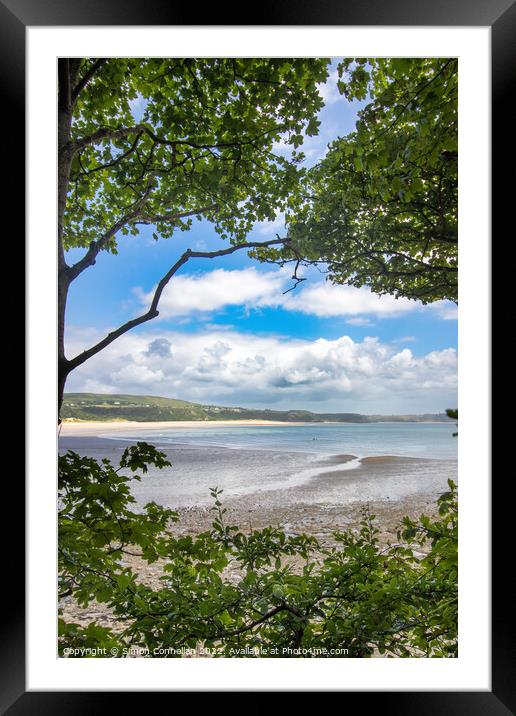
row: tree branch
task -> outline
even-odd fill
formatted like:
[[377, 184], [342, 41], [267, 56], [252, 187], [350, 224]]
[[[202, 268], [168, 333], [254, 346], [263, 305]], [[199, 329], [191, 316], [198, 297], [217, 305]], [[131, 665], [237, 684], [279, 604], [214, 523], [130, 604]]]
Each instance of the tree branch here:
[[107, 61], [107, 59], [98, 59], [93, 63], [83, 77], [73, 89], [71, 97], [72, 103], [74, 105], [79, 95], [86, 85], [90, 82], [93, 77], [98, 71]]
[[279, 244], [288, 245], [288, 239], [277, 239], [265, 242], [247, 242], [235, 245], [228, 248], [210, 252], [193, 251], [189, 249], [185, 251], [159, 282], [155, 290], [149, 309], [142, 315], [125, 323], [115, 330], [111, 332], [102, 340], [90, 348], [68, 361], [68, 367], [70, 372], [102, 350], [118, 338], [135, 327], [155, 318], [159, 315], [158, 307], [163, 291], [174, 274], [191, 258], [214, 258], [229, 255], [241, 249], [260, 248]]
[[110, 168], [118, 164], [129, 155], [134, 152], [136, 148], [140, 138], [143, 132], [139, 131], [132, 145], [127, 150], [110, 162], [103, 164], [101, 164], [87, 171], [82, 165], [81, 160], [81, 154], [79, 154], [79, 161], [81, 168], [81, 172], [73, 177], [73, 179], [75, 182], [80, 175], [87, 176], [95, 172]]
[[76, 263], [68, 268], [68, 275], [71, 282], [88, 267], [94, 265], [97, 255], [107, 244], [114, 235], [128, 223], [137, 218], [140, 214], [141, 210], [147, 201], [154, 186], [153, 176], [151, 176], [144, 193], [133, 205], [133, 210], [123, 216], [107, 231], [96, 241], [92, 241], [86, 254]]
[[134, 125], [136, 126], [118, 128], [108, 127], [104, 127], [92, 133], [92, 134], [72, 142], [72, 148], [74, 153], [88, 145], [95, 144], [104, 139], [119, 139], [129, 135], [149, 130], [142, 125]]
[[133, 211], [120, 218], [98, 241], [92, 242], [86, 254], [75, 264], [68, 268], [68, 275], [71, 282], [88, 267], [94, 265], [97, 255], [107, 244], [109, 240], [124, 226], [129, 223], [140, 224], [154, 224], [161, 221], [172, 221], [190, 217], [211, 210], [217, 210], [217, 205], [213, 204], [196, 209], [184, 212], [178, 212], [162, 215], [144, 214], [140, 212], [149, 196], [144, 195], [137, 201], [137, 205]]
[[213, 149], [237, 147], [248, 145], [252, 145], [260, 138], [268, 135], [273, 132], [280, 132], [285, 129], [285, 125], [280, 125], [269, 128], [255, 137], [232, 142], [224, 142], [209, 144], [201, 144], [187, 140], [173, 139], [167, 139], [156, 134], [146, 125], [141, 124], [133, 126], [120, 128], [106, 127], [102, 128], [87, 136], [73, 142], [73, 153], [88, 145], [94, 144], [104, 139], [118, 139], [139, 132], [145, 132], [155, 143], [173, 147], [180, 146], [188, 146], [197, 149]]
[[280, 612], [286, 611], [299, 618], [303, 618], [304, 616], [298, 609], [284, 603], [273, 608], [261, 617], [239, 628], [231, 630], [226, 630], [221, 633], [215, 635], [211, 638], [236, 636], [251, 630], [258, 626]]

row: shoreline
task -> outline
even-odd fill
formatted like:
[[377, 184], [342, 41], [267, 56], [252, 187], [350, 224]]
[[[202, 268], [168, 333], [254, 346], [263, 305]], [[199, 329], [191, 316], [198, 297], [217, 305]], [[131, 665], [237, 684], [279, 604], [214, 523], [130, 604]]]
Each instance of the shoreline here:
[[119, 432], [137, 429], [143, 431], [170, 429], [230, 427], [289, 426], [347, 425], [369, 425], [392, 424], [400, 425], [411, 424], [448, 424], [448, 421], [378, 421], [367, 423], [340, 421], [319, 421], [315, 422], [293, 421], [281, 421], [257, 419], [213, 420], [208, 421], [202, 420], [180, 421], [127, 421], [123, 420], [103, 421], [85, 421], [78, 419], [64, 419], [58, 428], [58, 435], [63, 437], [80, 436], [91, 437], [100, 436], [108, 432]]
[[171, 429], [176, 428], [181, 429], [185, 428], [247, 426], [282, 426], [322, 424], [316, 423], [277, 421], [271, 421], [255, 419], [241, 419], [243, 420], [197, 421], [154, 421], [150, 422], [130, 421], [72, 421], [64, 420], [61, 424], [59, 431], [60, 436], [64, 437], [73, 436], [86, 436], [91, 437], [108, 432], [120, 432], [128, 429], [151, 430]]

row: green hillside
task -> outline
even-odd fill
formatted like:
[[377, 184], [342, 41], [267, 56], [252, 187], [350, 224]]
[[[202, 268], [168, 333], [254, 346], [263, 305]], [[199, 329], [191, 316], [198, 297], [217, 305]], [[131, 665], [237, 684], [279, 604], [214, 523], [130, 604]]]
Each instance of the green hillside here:
[[61, 414], [62, 420], [107, 421], [133, 421], [140, 422], [163, 421], [207, 421], [249, 419], [294, 422], [346, 422], [361, 423], [395, 421], [411, 422], [434, 421], [450, 422], [449, 418], [444, 414], [370, 416], [353, 413], [317, 413], [301, 410], [282, 411], [253, 409], [199, 404], [185, 401], [162, 397], [113, 394], [78, 393], [65, 393]]

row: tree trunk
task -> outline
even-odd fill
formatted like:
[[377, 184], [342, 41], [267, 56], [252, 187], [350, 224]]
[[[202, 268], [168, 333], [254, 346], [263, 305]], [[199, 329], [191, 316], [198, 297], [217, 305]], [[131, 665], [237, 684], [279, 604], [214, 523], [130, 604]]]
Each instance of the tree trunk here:
[[57, 252], [58, 270], [58, 303], [57, 307], [58, 331], [58, 344], [57, 348], [58, 360], [58, 418], [59, 422], [65, 384], [69, 371], [68, 362], [65, 355], [64, 340], [65, 319], [67, 298], [70, 281], [69, 268], [65, 260], [63, 240], [63, 226], [73, 153], [71, 145], [71, 130], [73, 106], [71, 93], [73, 80], [78, 68], [75, 60], [72, 68], [68, 59], [60, 59], [58, 66], [59, 83], [58, 106], [58, 223], [57, 230], [58, 248]]
[[64, 391], [66, 383], [67, 378], [69, 373], [68, 361], [64, 357], [63, 360], [58, 359], [58, 424], [62, 423], [60, 415], [64, 396]]

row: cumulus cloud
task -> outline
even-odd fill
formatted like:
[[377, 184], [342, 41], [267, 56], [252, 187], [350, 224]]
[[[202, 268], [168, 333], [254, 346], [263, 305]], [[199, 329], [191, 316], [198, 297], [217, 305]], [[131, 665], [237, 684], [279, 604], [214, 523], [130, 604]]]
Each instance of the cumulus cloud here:
[[[237, 270], [218, 269], [201, 274], [190, 274], [175, 276], [164, 291], [160, 303], [160, 317], [177, 317], [203, 313], [208, 314], [232, 306], [242, 306], [248, 309], [268, 307], [274, 307], [320, 317], [350, 317], [349, 323], [353, 325], [368, 325], [365, 318], [356, 318], [365, 315], [380, 317], [392, 317], [418, 310], [426, 310], [417, 302], [402, 298], [397, 299], [390, 295], [378, 296], [365, 287], [359, 288], [348, 286], [334, 285], [328, 282], [309, 282], [285, 295], [286, 289], [292, 286], [291, 267], [269, 271], [260, 271], [253, 267]], [[437, 315], [447, 319], [452, 317], [455, 307], [450, 307], [447, 302], [441, 301], [431, 309]], [[143, 306], [149, 306], [154, 291], [146, 293], [137, 288], [135, 293]]]
[[[71, 374], [67, 389], [77, 391], [153, 394], [215, 404], [265, 407], [380, 413], [405, 412], [439, 412], [456, 403], [457, 375], [457, 355], [453, 349], [432, 352], [416, 357], [408, 347], [400, 350], [392, 344], [383, 344], [376, 338], [368, 337], [357, 343], [346, 335], [334, 340], [318, 339], [313, 341], [244, 334], [233, 331], [186, 333], [159, 331], [127, 334]], [[80, 331], [71, 331], [68, 353], [73, 356], [84, 342]], [[151, 346], [165, 346], [164, 341], [175, 348], [158, 356]]]
[[169, 340], [165, 338], [158, 338], [149, 343], [146, 353], [147, 356], [155, 355], [159, 357], [164, 358], [169, 357], [171, 353], [171, 344]]
[[115, 384], [125, 385], [142, 386], [148, 385], [157, 386], [162, 382], [165, 376], [162, 370], [153, 370], [146, 365], [137, 364], [132, 362], [130, 356], [125, 356], [123, 361], [130, 361], [118, 370], [112, 373], [110, 377]]
[[286, 303], [287, 308], [322, 317], [341, 316], [355, 316], [361, 314], [369, 314], [377, 316], [393, 316], [412, 311], [419, 305], [406, 299], [397, 299], [390, 295], [378, 296], [365, 287], [360, 288], [344, 285], [334, 285], [326, 282], [305, 287], [296, 295], [289, 294]]
[[[219, 269], [199, 275], [183, 275], [175, 276], [165, 289], [161, 298], [159, 308], [161, 316], [183, 316], [195, 313], [208, 313], [235, 305], [272, 305], [280, 294], [286, 277], [280, 272], [258, 272], [254, 267], [240, 270], [231, 270]], [[147, 294], [137, 288], [135, 292], [143, 305], [148, 305], [152, 299], [153, 291]]]

